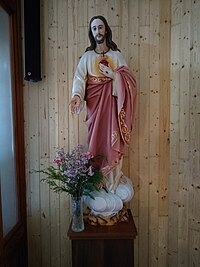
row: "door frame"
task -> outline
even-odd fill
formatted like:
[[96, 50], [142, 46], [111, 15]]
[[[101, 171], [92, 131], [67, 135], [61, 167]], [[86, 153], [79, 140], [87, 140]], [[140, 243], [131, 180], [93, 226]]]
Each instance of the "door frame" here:
[[25, 166], [24, 122], [23, 86], [22, 57], [21, 23], [21, 0], [0, 0], [0, 4], [3, 9], [7, 12], [9, 16], [10, 28], [10, 36], [11, 66], [12, 86], [13, 108], [13, 117], [14, 139], [15, 150], [16, 168], [16, 184], [17, 188], [18, 208], [18, 222], [8, 234], [3, 238], [2, 221], [1, 200], [0, 204], [0, 261], [4, 261], [6, 266], [11, 266], [6, 262], [14, 250], [16, 254], [16, 246], [22, 246], [23, 255], [18, 255], [19, 257], [23, 256], [23, 266], [27, 266], [27, 239], [26, 206], [26, 189]]

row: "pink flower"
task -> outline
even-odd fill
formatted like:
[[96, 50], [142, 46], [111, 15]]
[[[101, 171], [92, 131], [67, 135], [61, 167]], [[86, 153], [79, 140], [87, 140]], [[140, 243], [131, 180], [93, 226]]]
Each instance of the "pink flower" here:
[[57, 164], [57, 165], [61, 164], [62, 161], [61, 158], [55, 158], [53, 161], [53, 163]]

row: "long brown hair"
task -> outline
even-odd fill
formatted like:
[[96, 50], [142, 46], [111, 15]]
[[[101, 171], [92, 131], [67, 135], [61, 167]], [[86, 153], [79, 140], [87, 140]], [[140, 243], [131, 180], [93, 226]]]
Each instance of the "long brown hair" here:
[[104, 23], [106, 31], [106, 43], [108, 47], [115, 51], [120, 51], [117, 46], [112, 40], [112, 33], [111, 29], [108, 24], [106, 19], [103, 16], [99, 15], [97, 16], [95, 16], [90, 19], [89, 26], [88, 34], [90, 41], [91, 45], [88, 47], [87, 47], [85, 51], [90, 51], [95, 49], [96, 47], [96, 42], [92, 33], [91, 26], [92, 23], [94, 19], [99, 19]]

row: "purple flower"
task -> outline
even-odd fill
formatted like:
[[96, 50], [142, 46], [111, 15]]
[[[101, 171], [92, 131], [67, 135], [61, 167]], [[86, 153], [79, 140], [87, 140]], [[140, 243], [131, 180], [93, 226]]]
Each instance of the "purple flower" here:
[[[86, 193], [90, 192], [91, 188], [94, 190], [94, 187], [98, 189], [98, 184], [100, 180], [103, 177], [100, 171], [95, 170], [94, 166], [91, 165], [91, 159], [95, 158], [91, 153], [87, 151], [85, 153], [83, 145], [79, 144], [69, 153], [65, 153], [63, 148], [56, 150], [56, 155], [53, 162], [57, 167], [50, 166], [45, 173], [49, 172], [49, 179], [50, 177], [49, 183], [55, 191], [64, 191], [77, 196]], [[52, 183], [51, 179], [55, 179], [55, 181], [59, 180], [59, 182]]]

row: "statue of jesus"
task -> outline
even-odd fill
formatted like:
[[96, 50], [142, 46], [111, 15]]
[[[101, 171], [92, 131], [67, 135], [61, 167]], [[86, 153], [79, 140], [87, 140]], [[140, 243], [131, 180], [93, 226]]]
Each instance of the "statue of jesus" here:
[[[88, 128], [88, 151], [94, 155], [100, 154], [104, 156], [100, 167], [104, 177], [104, 184], [108, 193], [119, 196], [121, 187], [121, 195], [124, 195], [122, 185], [127, 186], [131, 184], [130, 180], [122, 173], [122, 164], [125, 144], [129, 146], [133, 124], [135, 107], [136, 93], [136, 82], [134, 77], [127, 65], [125, 60], [117, 46], [112, 39], [112, 32], [106, 20], [103, 16], [95, 16], [91, 18], [89, 25], [89, 38], [91, 43], [82, 56], [79, 62], [73, 79], [72, 96], [70, 107], [72, 113], [79, 113], [82, 109], [85, 102], [87, 111], [86, 120], [86, 124]], [[128, 201], [133, 193], [132, 190]], [[122, 199], [122, 202], [126, 201]]]

